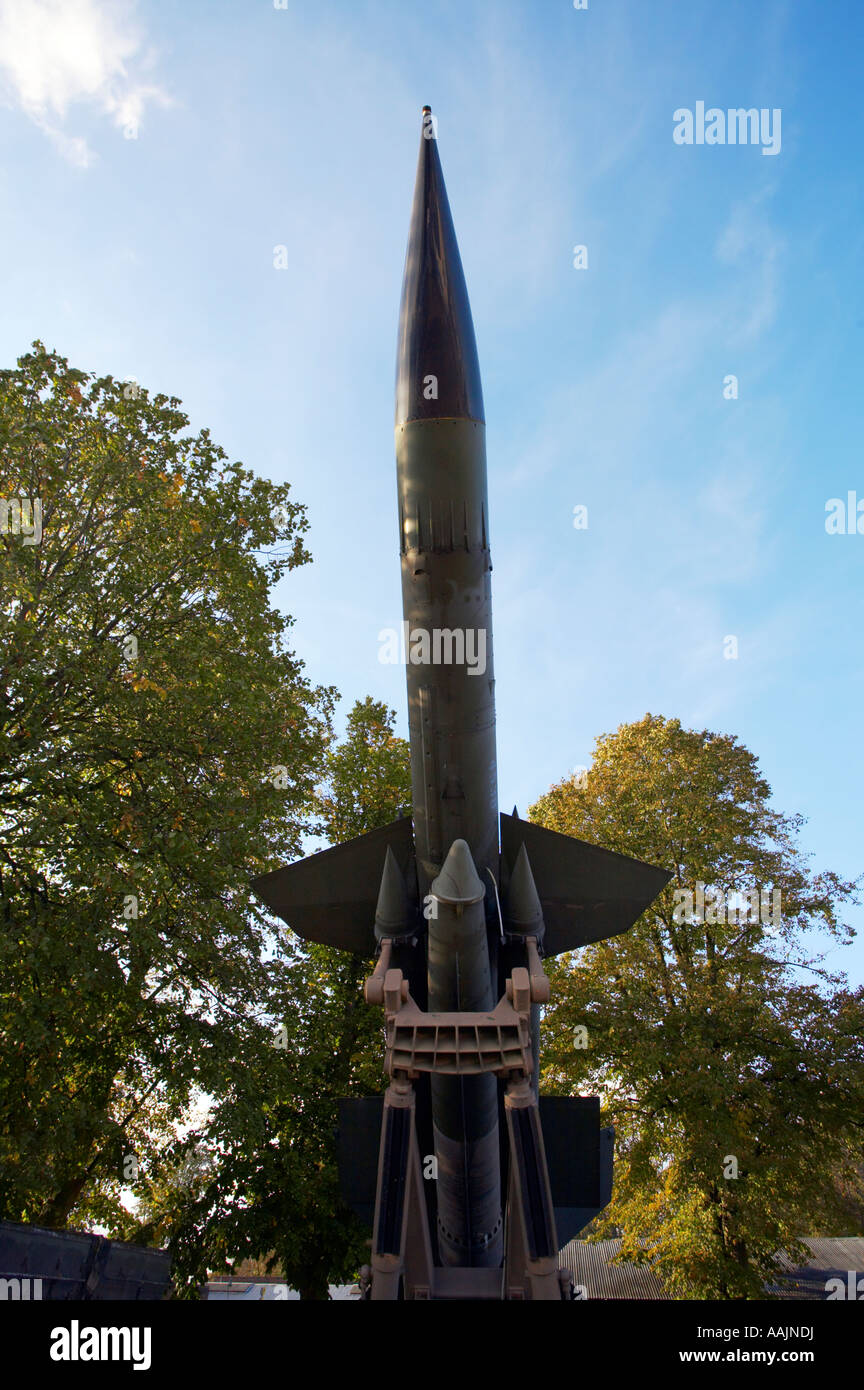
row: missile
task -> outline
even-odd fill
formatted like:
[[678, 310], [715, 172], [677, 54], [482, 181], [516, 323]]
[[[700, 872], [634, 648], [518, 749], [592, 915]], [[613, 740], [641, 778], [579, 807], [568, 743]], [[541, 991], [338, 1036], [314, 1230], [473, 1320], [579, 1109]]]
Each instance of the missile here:
[[[491, 1019], [517, 968], [536, 981], [539, 960], [628, 930], [670, 878], [667, 871], [503, 814], [498, 810], [492, 629], [490, 537], [483, 398], [473, 321], [438, 150], [437, 125], [428, 106], [424, 109], [399, 316], [396, 372], [395, 451], [413, 816], [258, 878], [252, 885], [260, 899], [302, 937], [382, 960], [381, 974], [367, 998], [381, 1002], [399, 971], [410, 1001], [432, 1021], [461, 1014]], [[508, 1190], [513, 1191], [506, 1142], [505, 1081], [491, 1070], [469, 1075], [434, 1065], [430, 1074], [409, 1074], [419, 1154], [435, 1154], [437, 1182], [424, 1184], [433, 1262], [438, 1271], [495, 1271], [505, 1259]], [[403, 1085], [384, 1128], [379, 1172], [387, 1172], [391, 1197], [408, 1162], [405, 1133], [393, 1117], [409, 1103]], [[537, 1106], [540, 1003], [530, 1008], [531, 1089]], [[577, 1195], [563, 1203], [583, 1224], [602, 1204]], [[529, 1156], [543, 1146], [525, 1119], [513, 1131]], [[380, 1273], [378, 1297], [397, 1297], [398, 1279]], [[381, 1269], [389, 1258], [391, 1233], [377, 1236]], [[387, 1208], [390, 1227], [401, 1221], [401, 1198]], [[356, 1209], [370, 1210], [365, 1196]]]
[[[475, 335], [463, 270], [439, 158], [436, 127], [430, 108], [425, 107], [402, 289], [397, 348], [395, 433], [403, 611], [408, 637], [407, 684], [416, 863], [422, 893], [430, 893], [438, 909], [429, 919], [427, 956], [429, 1009], [436, 1011], [491, 1011], [498, 997], [489, 937], [487, 891], [498, 876], [498, 831], [491, 590], [484, 410]], [[503, 1257], [497, 1088], [494, 1075], [475, 1077], [432, 1076], [431, 1099], [438, 1178], [438, 1241], [443, 1264], [499, 1266]]]

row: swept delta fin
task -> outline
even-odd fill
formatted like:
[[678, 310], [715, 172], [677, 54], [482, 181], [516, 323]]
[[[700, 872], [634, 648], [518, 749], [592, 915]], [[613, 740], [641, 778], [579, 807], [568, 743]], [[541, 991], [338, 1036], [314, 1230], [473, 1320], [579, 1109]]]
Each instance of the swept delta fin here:
[[[384, 873], [392, 887], [392, 869], [398, 868], [408, 884], [409, 899], [414, 882], [412, 818], [407, 817], [254, 879], [250, 885], [258, 898], [304, 940], [330, 945], [368, 959], [376, 950], [375, 922]], [[412, 896], [416, 903], [416, 887]]]
[[502, 813], [500, 817], [502, 855], [511, 883], [523, 845], [530, 863], [546, 926], [542, 953], [548, 957], [623, 933], [631, 927], [672, 877], [669, 871]]

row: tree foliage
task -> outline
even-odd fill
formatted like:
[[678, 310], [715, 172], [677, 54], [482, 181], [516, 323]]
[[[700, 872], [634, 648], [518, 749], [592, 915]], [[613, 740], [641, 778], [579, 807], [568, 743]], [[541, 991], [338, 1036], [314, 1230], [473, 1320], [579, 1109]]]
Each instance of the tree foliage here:
[[[342, 1097], [380, 1094], [383, 1088], [384, 1037], [380, 1011], [365, 1005], [361, 987], [374, 964], [324, 946], [300, 942], [291, 932], [281, 931], [277, 956], [269, 964], [268, 1008], [273, 1028], [271, 1046], [251, 1059], [248, 1053], [237, 1067], [234, 1083], [217, 1101], [199, 1136], [211, 1158], [211, 1178], [182, 1194], [172, 1190], [162, 1205], [161, 1238], [171, 1244], [176, 1276], [192, 1293], [209, 1270], [223, 1269], [226, 1263], [270, 1256], [270, 1263], [303, 1298], [327, 1299], [329, 1284], [353, 1278], [368, 1252], [367, 1233], [340, 1199], [336, 1156], [337, 1101]], [[368, 697], [350, 710], [346, 738], [327, 755], [325, 780], [318, 801], [324, 833], [334, 843], [387, 824], [410, 810], [409, 746], [392, 732], [394, 713]]]
[[670, 869], [671, 883], [629, 933], [563, 957], [554, 968], [553, 1002], [544, 1026], [543, 1089], [564, 1094], [597, 1087], [616, 1130], [617, 1163], [614, 1196], [600, 1231], [622, 1231], [622, 1259], [650, 1260], [675, 1293], [683, 1297], [757, 1298], [778, 1272], [777, 1251], [803, 1252], [795, 1240], [802, 1235], [833, 1233], [850, 1218], [849, 1191], [860, 1191], [861, 1134], [864, 1127], [864, 991], [852, 991], [807, 951], [807, 934], [816, 927], [841, 944], [852, 935], [837, 915], [855, 887], [831, 872], [811, 873], [796, 841], [803, 818], [778, 813], [755, 757], [732, 736], [683, 729], [679, 721], [650, 716], [599, 739], [588, 775], [559, 782], [531, 808], [531, 817], [548, 827]]
[[0, 772], [0, 1039], [0, 1212], [8, 1218], [58, 1226], [98, 1218], [121, 1228], [127, 1219], [118, 1194], [138, 1166], [154, 1172], [194, 1093], [221, 1094], [239, 1057], [261, 1054], [270, 1036], [260, 1005], [267, 995], [266, 923], [248, 889], [248, 879], [278, 859], [294, 858], [315, 820], [314, 791], [328, 743], [333, 691], [312, 688], [285, 641], [290, 621], [269, 605], [269, 591], [281, 575], [310, 560], [302, 542], [307, 519], [285, 485], [275, 487], [229, 459], [204, 430], [193, 436], [176, 399], [79, 371], [37, 342], [15, 369], [0, 373], [0, 497], [42, 505], [42, 538], [36, 545], [11, 523], [0, 539], [0, 719], [5, 754]]

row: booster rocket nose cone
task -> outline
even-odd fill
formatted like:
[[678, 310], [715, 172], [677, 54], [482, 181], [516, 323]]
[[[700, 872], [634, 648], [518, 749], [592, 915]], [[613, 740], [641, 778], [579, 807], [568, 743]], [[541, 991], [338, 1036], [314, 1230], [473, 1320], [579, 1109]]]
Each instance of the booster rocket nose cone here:
[[520, 935], [542, 935], [544, 928], [542, 908], [524, 842], [520, 847], [511, 875], [505, 911], [505, 921], [508, 931]]
[[483, 899], [485, 895], [485, 888], [477, 873], [469, 847], [464, 839], [456, 839], [451, 846], [441, 870], [431, 885], [431, 895], [440, 902], [455, 906], [472, 904]]
[[409, 902], [405, 881], [391, 848], [387, 848], [375, 916], [375, 934], [378, 941], [388, 937], [398, 937], [410, 930]]

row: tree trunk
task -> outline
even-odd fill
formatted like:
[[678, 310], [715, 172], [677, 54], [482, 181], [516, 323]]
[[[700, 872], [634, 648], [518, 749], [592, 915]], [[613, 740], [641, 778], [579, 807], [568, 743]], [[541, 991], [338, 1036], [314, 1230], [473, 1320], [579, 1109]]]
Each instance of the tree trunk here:
[[37, 1218], [36, 1224], [53, 1229], [65, 1229], [69, 1214], [77, 1202], [90, 1176], [86, 1171], [67, 1181], [43, 1208]]

